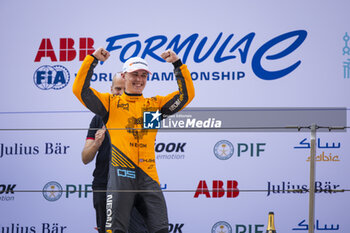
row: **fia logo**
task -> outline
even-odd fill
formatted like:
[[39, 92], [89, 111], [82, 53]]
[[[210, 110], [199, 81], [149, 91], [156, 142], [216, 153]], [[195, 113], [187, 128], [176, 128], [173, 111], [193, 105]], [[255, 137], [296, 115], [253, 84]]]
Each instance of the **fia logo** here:
[[34, 79], [34, 83], [39, 89], [46, 90], [52, 89], [57, 90], [61, 89], [67, 86], [69, 82], [70, 78], [70, 76], [69, 72], [64, 66], [58, 65], [51, 66], [47, 65], [45, 65], [40, 67], [35, 71], [33, 79]]
[[146, 129], [159, 129], [161, 125], [161, 112], [160, 114], [158, 109], [156, 112], [152, 111], [154, 112], [149, 111], [145, 111], [143, 117], [144, 121], [143, 122], [143, 127]]

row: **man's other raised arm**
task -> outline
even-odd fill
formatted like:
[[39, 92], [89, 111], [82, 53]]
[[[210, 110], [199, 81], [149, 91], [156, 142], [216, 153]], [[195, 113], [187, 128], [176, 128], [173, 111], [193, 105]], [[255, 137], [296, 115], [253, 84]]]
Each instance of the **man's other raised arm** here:
[[104, 61], [108, 59], [109, 55], [108, 51], [107, 51], [102, 48], [100, 48], [94, 52], [93, 55], [87, 55], [84, 60], [78, 72], [73, 85], [73, 93], [83, 105], [93, 112], [103, 117], [107, 115], [109, 107], [109, 101], [110, 93], [100, 93], [92, 88], [90, 86], [90, 81], [93, 74], [94, 69], [98, 63], [99, 60]]
[[161, 113], [166, 116], [174, 114], [181, 110], [189, 104], [195, 96], [195, 92], [193, 82], [189, 71], [186, 65], [182, 63], [176, 53], [171, 50], [168, 50], [161, 54], [161, 57], [168, 62], [174, 64], [174, 71], [177, 81], [178, 87], [178, 91], [177, 91], [166, 96], [164, 98], [161, 102]]

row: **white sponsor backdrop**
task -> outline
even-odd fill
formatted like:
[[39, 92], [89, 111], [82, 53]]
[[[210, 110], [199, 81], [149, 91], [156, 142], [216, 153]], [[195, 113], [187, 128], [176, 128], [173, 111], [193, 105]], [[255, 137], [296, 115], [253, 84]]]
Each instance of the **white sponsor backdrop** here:
[[[162, 80], [162, 73], [167, 77], [172, 70], [171, 66], [154, 58], [169, 46], [174, 49], [181, 48], [178, 52], [193, 73], [196, 97], [189, 107], [349, 107], [349, 82], [347, 66], [344, 62], [348, 61], [346, 33], [350, 33], [348, 10], [350, 6], [348, 1], [229, 1], [110, 1], [0, 1], [0, 40], [2, 47], [0, 96], [1, 100], [0, 129], [48, 129], [52, 130], [0, 131], [0, 232], [52, 232], [94, 232], [95, 218], [91, 193], [82, 192], [91, 185], [94, 163], [83, 165], [80, 156], [87, 130], [59, 130], [55, 129], [87, 128], [93, 115], [78, 102], [71, 92], [72, 83], [81, 63], [79, 57], [82, 38], [91, 38], [93, 47], [112, 47], [110, 60], [95, 69], [97, 80], [91, 85], [102, 92], [108, 92], [111, 81], [99, 79], [121, 70], [122, 61], [133, 54], [145, 57], [154, 73], [145, 90], [144, 96], [164, 95], [176, 89], [176, 81]], [[217, 222], [224, 221], [232, 227], [232, 232], [265, 232], [268, 212], [275, 211], [277, 232], [306, 232], [308, 213], [308, 194], [283, 193], [283, 188], [307, 188], [309, 184], [309, 150], [296, 148], [309, 141], [309, 134], [304, 132], [286, 133], [184, 133], [161, 133], [157, 136], [157, 143], [181, 145], [179, 151], [162, 151], [157, 153], [157, 165], [162, 185], [167, 190], [196, 190], [199, 184], [206, 184], [210, 191], [214, 183], [222, 180], [224, 190], [231, 181], [238, 181], [239, 196], [232, 198], [201, 194], [195, 197], [195, 192], [165, 192], [172, 232], [219, 232], [219, 228], [211, 229]], [[324, 189], [349, 189], [349, 133], [318, 133], [319, 140], [317, 171], [317, 187]], [[316, 231], [349, 232], [350, 224], [346, 215], [350, 205], [348, 193], [319, 193], [316, 197]], [[69, 72], [70, 80], [62, 79], [54, 89], [40, 90], [38, 75], [45, 65]], [[10, 192], [24, 190], [42, 190], [49, 181], [56, 181], [64, 188], [73, 191], [54, 201], [47, 201], [40, 192]], [[214, 145], [223, 139], [233, 143], [234, 155], [228, 160], [219, 160], [214, 153]], [[279, 71], [300, 62], [294, 70], [274, 80], [265, 80], [256, 68], [261, 64], [262, 70]], [[63, 37], [74, 44], [68, 47], [71, 54], [65, 60], [59, 53], [66, 51], [60, 41]], [[276, 40], [293, 32], [299, 33], [275, 44], [259, 57], [260, 52]], [[324, 148], [327, 143], [341, 146], [337, 148]], [[257, 144], [261, 144], [262, 151], [257, 155]], [[268, 190], [269, 192], [248, 192], [248, 190]], [[44, 40], [47, 47], [39, 49]], [[51, 51], [58, 61], [53, 61]], [[204, 73], [209, 80], [203, 80]], [[337, 161], [329, 161], [336, 156]]]

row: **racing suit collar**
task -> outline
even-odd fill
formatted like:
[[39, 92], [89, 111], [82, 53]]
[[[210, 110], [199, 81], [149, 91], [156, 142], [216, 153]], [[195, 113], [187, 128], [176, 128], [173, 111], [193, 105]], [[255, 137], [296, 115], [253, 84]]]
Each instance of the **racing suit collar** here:
[[137, 101], [141, 99], [143, 99], [143, 95], [141, 94], [131, 94], [124, 92], [121, 97], [127, 101], [131, 101], [132, 102]]

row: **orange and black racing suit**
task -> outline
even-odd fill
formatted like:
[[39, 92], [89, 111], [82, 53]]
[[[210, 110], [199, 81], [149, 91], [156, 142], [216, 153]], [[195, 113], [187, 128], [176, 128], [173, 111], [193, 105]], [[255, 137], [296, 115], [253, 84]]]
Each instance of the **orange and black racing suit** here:
[[[149, 98], [145, 98], [141, 95], [129, 94], [125, 93], [120, 96], [99, 92], [90, 87], [90, 82], [94, 69], [98, 62], [98, 60], [89, 54], [83, 62], [73, 85], [73, 92], [82, 104], [95, 113], [101, 116], [109, 132], [112, 147], [109, 174], [108, 188], [107, 197], [107, 219], [106, 226], [107, 232], [127, 232], [130, 215], [133, 205], [137, 205], [139, 210], [145, 219], [150, 232], [156, 232], [168, 228], [168, 222], [167, 211], [165, 201], [159, 185], [159, 181], [156, 168], [154, 148], [157, 130], [151, 129], [143, 129], [143, 111], [158, 111], [165, 116], [173, 114], [179, 111], [189, 104], [194, 97], [194, 87], [190, 73], [186, 65], [179, 60], [173, 63], [178, 86], [178, 91], [172, 93], [166, 96], [157, 96]], [[119, 192], [123, 190], [155, 190], [155, 192]]]

